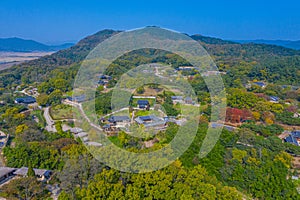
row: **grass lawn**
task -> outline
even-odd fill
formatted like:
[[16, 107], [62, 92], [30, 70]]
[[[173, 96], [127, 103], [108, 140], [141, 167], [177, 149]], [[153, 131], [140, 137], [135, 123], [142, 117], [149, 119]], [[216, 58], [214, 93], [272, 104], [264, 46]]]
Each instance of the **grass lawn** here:
[[187, 114], [191, 116], [193, 115], [195, 115], [193, 116], [198, 115], [204, 110], [205, 106], [202, 106], [198, 107], [194, 105], [180, 104], [178, 104], [174, 105], [174, 108], [178, 110], [181, 110], [181, 114], [186, 115], [187, 115]]
[[108, 137], [108, 138], [111, 142], [117, 146], [122, 148], [122, 147], [119, 140], [117, 136], [112, 136]]
[[[55, 120], [72, 119], [74, 118], [74, 109], [73, 107], [68, 105], [60, 104], [61, 105], [57, 105], [53, 107], [51, 107], [50, 112], [50, 114], [54, 121]], [[75, 112], [76, 114], [76, 111]]]
[[112, 115], [117, 116], [124, 116], [124, 115], [128, 116], [129, 112], [129, 109], [125, 110], [119, 111]]
[[95, 102], [93, 101], [86, 101], [82, 103], [82, 107], [84, 111], [84, 112], [89, 119], [93, 121], [96, 120], [97, 120], [98, 116], [97, 117], [97, 113], [95, 109]]
[[73, 94], [73, 91], [68, 91], [67, 93], [66, 91], [66, 96], [70, 96], [70, 98]]
[[162, 115], [163, 115], [161, 112], [153, 110], [148, 110], [150, 111], [144, 110], [137, 110], [139, 111], [135, 111], [135, 117], [140, 116], [144, 116], [153, 115], [163, 117]]
[[98, 118], [100, 118], [104, 116], [106, 116], [103, 118], [108, 119], [112, 116], [127, 116], [131, 117], [132, 115], [132, 113], [129, 113], [129, 109], [126, 110], [122, 110], [114, 113], [115, 114], [110, 113], [106, 115], [102, 114], [104, 115], [99, 115]]
[[43, 116], [43, 111], [41, 110], [35, 110], [31, 113], [32, 117], [34, 115], [39, 119], [39, 123], [43, 128], [46, 124], [46, 122]]

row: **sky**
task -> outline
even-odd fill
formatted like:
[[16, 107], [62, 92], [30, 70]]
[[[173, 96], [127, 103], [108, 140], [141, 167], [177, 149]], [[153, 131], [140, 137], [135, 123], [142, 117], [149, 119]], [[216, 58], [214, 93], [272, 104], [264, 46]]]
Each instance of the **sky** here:
[[103, 1], [97, 0], [62, 0], [58, 1], [40, 0], [0, 0], [0, 38], [17, 37], [34, 40], [45, 43], [52, 44], [66, 42], [74, 42], [103, 29], [126, 30], [138, 28], [150, 25], [154, 25], [190, 34], [198, 34], [226, 39], [237, 40], [243, 40], [262, 39], [275, 40], [279, 39], [288, 40], [300, 40], [300, 1], [253, 0], [251, 1], [235, 0], [219, 1], [221, 0], [193, 1], [160, 1], [156, 0], [146, 1], [127, 0], [119, 1], [107, 0]]

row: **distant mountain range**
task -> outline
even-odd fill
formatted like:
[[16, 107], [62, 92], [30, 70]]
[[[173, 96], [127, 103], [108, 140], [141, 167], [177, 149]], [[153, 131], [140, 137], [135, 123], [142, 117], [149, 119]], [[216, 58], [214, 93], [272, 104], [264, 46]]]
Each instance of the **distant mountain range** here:
[[[59, 45], [47, 45], [33, 40], [29, 40], [13, 37], [15, 38], [0, 38], [0, 51], [23, 52], [46, 52], [57, 51], [61, 50], [66, 49], [74, 45], [74, 43], [67, 43]], [[199, 35], [195, 35], [191, 36], [194, 40], [201, 41], [208, 44], [235, 44], [233, 43], [248, 44], [252, 43], [255, 44], [260, 44], [275, 45], [284, 47], [297, 50], [300, 50], [300, 40], [298, 41], [282, 40], [262, 40], [264, 39], [258, 40], [236, 40], [228, 41], [210, 37], [203, 36], [198, 34]]]
[[0, 51], [22, 52], [45, 52], [56, 51], [68, 48], [74, 45], [75, 44], [70, 43], [66, 43], [61, 45], [48, 45], [37, 42], [33, 40], [27, 40], [19, 38], [13, 37], [15, 38], [0, 38]]
[[293, 49], [300, 50], [300, 40], [298, 41], [282, 40], [234, 40], [234, 42], [243, 43], [241, 44], [249, 43], [262, 44], [275, 45], [284, 47]]
[[[191, 35], [192, 38], [200, 43], [207, 50], [209, 54], [215, 57], [216, 62], [225, 62], [232, 63], [229, 65], [234, 65], [239, 62], [243, 60], [255, 60], [255, 62], [261, 62], [261, 65], [266, 65], [265, 60], [271, 60], [274, 56], [274, 55], [282, 57], [300, 55], [300, 51], [275, 45], [270, 45], [245, 42], [247, 44], [243, 44], [236, 42], [223, 40], [218, 38], [209, 37], [198, 34], [195, 35]], [[100, 43], [106, 39], [120, 32], [120, 31], [106, 29], [84, 38], [74, 45], [70, 47], [56, 52], [51, 55], [47, 56], [21, 64], [22, 67], [37, 67], [40, 69], [46, 67], [48, 71], [57, 67], [64, 66], [70, 66], [77, 63], [77, 64], [84, 60], [89, 53]], [[46, 75], [45, 70], [42, 76]]]

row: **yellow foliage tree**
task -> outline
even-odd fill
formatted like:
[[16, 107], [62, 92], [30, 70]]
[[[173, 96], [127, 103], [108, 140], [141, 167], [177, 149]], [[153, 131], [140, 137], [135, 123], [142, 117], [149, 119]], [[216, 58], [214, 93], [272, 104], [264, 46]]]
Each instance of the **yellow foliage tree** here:
[[281, 152], [280, 154], [276, 155], [275, 159], [273, 160], [278, 161], [279, 161], [283, 163], [285, 167], [290, 168], [291, 166], [292, 156], [285, 152]]
[[273, 120], [268, 117], [265, 118], [265, 123], [268, 125], [270, 125], [274, 123]]
[[24, 131], [28, 129], [28, 126], [24, 124], [22, 124], [16, 127], [16, 129], [15, 134], [19, 134], [24, 132]]
[[255, 120], [258, 121], [260, 120], [261, 116], [262, 115], [258, 112], [254, 111], [253, 113], [252, 111], [252, 114]]
[[244, 159], [247, 155], [247, 151], [241, 150], [235, 148], [233, 149], [232, 150], [232, 154], [233, 160], [237, 160], [242, 163], [243, 157]]

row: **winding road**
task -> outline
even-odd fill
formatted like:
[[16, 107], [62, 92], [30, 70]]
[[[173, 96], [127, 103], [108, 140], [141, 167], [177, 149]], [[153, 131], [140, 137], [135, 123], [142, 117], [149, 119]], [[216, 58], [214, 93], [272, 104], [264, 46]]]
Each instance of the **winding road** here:
[[104, 130], [100, 127], [101, 126], [96, 125], [93, 123], [91, 121], [87, 115], [85, 113], [83, 109], [81, 104], [79, 103], [72, 102], [68, 101], [65, 101], [62, 103], [73, 106], [79, 109], [80, 112], [84, 118], [90, 125], [91, 126], [96, 129], [102, 131]]
[[46, 107], [44, 110], [44, 117], [46, 121], [47, 124], [45, 128], [46, 128], [47, 131], [52, 132], [57, 132], [57, 131], [54, 125], [55, 124], [53, 119], [51, 117], [49, 112], [50, 108], [51, 107]]

